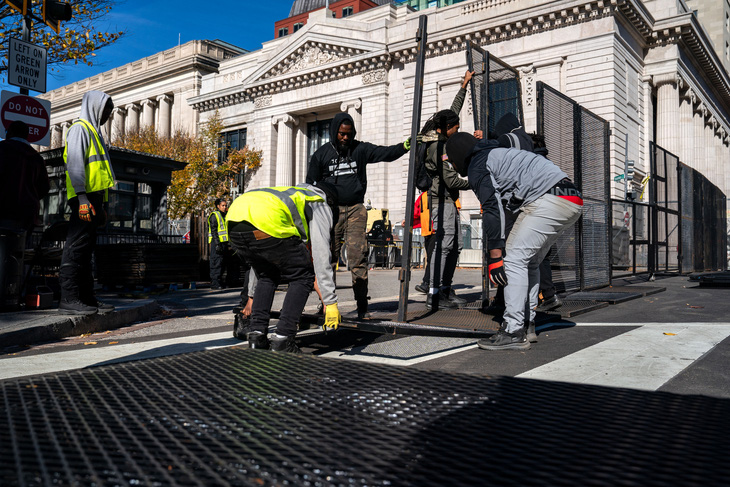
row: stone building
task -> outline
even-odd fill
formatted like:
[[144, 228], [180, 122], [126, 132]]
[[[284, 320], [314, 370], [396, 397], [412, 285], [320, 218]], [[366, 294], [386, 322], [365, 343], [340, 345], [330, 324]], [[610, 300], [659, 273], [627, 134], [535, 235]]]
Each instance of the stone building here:
[[[296, 31], [263, 43], [261, 50], [245, 53], [219, 42], [195, 41], [46, 94], [53, 104], [54, 141], [58, 141], [64, 126], [76, 118], [82, 91], [95, 88], [109, 92], [121, 108], [108, 130], [129, 130], [140, 124], [153, 124], [166, 134], [173, 123], [190, 128], [219, 112], [228, 132], [263, 151], [263, 164], [254, 177], [250, 186], [286, 185], [305, 180], [309, 155], [327, 140], [326, 124], [339, 111], [348, 111], [355, 120], [359, 139], [382, 145], [399, 143], [409, 135], [415, 77], [416, 34], [419, 15], [428, 15], [428, 48], [424, 80], [423, 119], [450, 105], [465, 70], [465, 45], [471, 40], [520, 71], [526, 127], [529, 132], [536, 129], [535, 85], [538, 80], [552, 86], [609, 122], [611, 130], [610, 149], [613, 176], [623, 173], [625, 156], [636, 162], [637, 174], [647, 173], [651, 140], [678, 155], [683, 162], [700, 171], [727, 194], [730, 183], [730, 78], [705, 28], [684, 0], [565, 0], [547, 3], [524, 0], [468, 0], [441, 8], [431, 8], [417, 12], [407, 6], [381, 5], [341, 19], [322, 9], [310, 13], [306, 23]], [[395, 223], [403, 219], [408, 159], [370, 166], [367, 197], [375, 207], [388, 208]], [[463, 193], [463, 219], [478, 218], [477, 200], [468, 192]], [[462, 131], [474, 130], [469, 102], [462, 111]], [[623, 197], [623, 185], [612, 187], [613, 197]]]

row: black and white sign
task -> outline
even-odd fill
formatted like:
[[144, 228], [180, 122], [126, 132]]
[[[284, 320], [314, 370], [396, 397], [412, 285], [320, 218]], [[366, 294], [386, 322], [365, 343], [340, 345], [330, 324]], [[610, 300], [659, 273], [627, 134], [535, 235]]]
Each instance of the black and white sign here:
[[2, 95], [0, 105], [0, 137], [4, 138], [6, 133], [7, 129], [13, 121], [18, 120], [25, 122], [29, 128], [29, 134], [28, 141], [33, 144], [44, 146], [50, 146], [50, 119], [51, 105], [50, 101], [6, 91], [2, 91]]
[[47, 49], [12, 37], [9, 39], [8, 82], [13, 85], [42, 93], [46, 92]]

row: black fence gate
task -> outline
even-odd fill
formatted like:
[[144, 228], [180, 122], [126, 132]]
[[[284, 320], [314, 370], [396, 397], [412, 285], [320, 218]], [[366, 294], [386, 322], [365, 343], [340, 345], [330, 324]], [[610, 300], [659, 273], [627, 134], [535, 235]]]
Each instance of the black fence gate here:
[[565, 231], [549, 254], [553, 271], [553, 278], [558, 290], [570, 291], [594, 289], [611, 285], [611, 238], [609, 168], [610, 131], [608, 122], [581, 106], [573, 100], [542, 82], [537, 82], [537, 132], [545, 137], [549, 159], [559, 166], [582, 190], [584, 201], [583, 215], [573, 228]]
[[524, 120], [522, 108], [521, 91], [518, 71], [470, 41], [467, 45], [467, 62], [469, 70], [476, 72], [472, 78], [472, 101], [475, 130], [481, 130], [490, 137], [494, 137], [494, 128], [501, 117], [508, 113], [514, 113], [521, 124]]
[[649, 273], [681, 273], [679, 258], [681, 231], [679, 222], [680, 208], [680, 191], [678, 174], [679, 168], [679, 158], [651, 141], [650, 146], [650, 163], [649, 196], [652, 209], [651, 215], [649, 253]]

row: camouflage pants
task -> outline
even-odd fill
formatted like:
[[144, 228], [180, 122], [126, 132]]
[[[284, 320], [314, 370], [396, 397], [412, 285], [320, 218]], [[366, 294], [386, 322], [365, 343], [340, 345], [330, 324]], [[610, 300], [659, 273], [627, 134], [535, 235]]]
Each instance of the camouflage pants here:
[[348, 267], [352, 274], [353, 291], [356, 300], [366, 299], [368, 285], [367, 250], [366, 230], [367, 224], [367, 211], [362, 203], [353, 205], [339, 207], [339, 217], [334, 230], [334, 243], [333, 262], [338, 264], [343, 242], [346, 247]]

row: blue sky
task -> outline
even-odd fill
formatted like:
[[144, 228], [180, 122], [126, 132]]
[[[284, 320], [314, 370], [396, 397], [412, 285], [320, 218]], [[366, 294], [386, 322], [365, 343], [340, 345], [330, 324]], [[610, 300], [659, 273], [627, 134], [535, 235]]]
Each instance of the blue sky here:
[[[97, 52], [95, 58], [95, 66], [77, 65], [59, 66], [59, 72], [54, 75], [49, 72], [47, 82], [48, 91], [173, 47], [180, 43], [198, 39], [220, 39], [251, 51], [260, 49], [263, 42], [274, 39], [274, 22], [288, 17], [293, 0], [221, 0], [215, 1], [169, 0], [119, 0], [102, 25], [109, 30], [124, 30], [128, 33], [122, 40]], [[18, 92], [18, 87], [3, 84], [2, 89]], [[38, 94], [31, 91], [31, 97]]]

